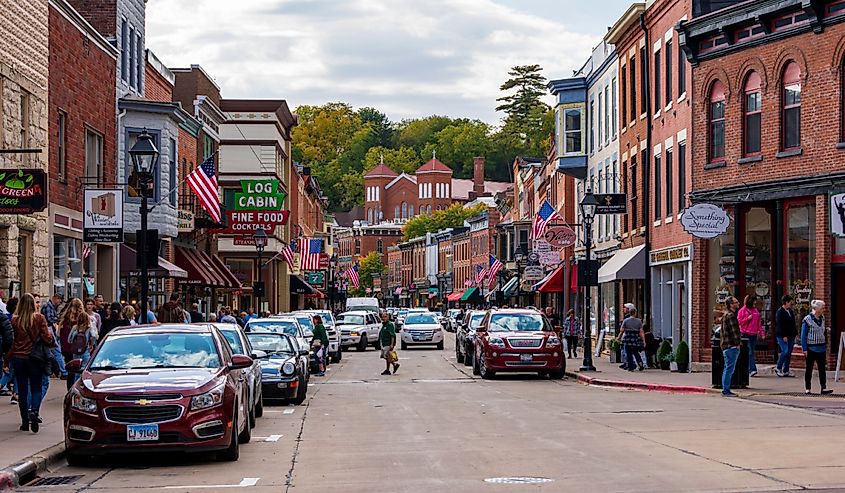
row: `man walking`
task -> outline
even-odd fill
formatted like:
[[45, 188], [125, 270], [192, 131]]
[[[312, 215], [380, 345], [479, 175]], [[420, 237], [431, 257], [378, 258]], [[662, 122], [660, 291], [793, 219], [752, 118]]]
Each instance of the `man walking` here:
[[787, 294], [782, 297], [782, 305], [776, 313], [776, 325], [775, 330], [776, 338], [780, 351], [780, 355], [777, 361], [776, 370], [776, 374], [780, 377], [795, 377], [794, 373], [790, 371], [790, 362], [797, 332], [797, 326], [794, 311], [792, 310], [793, 302], [793, 297]]
[[740, 303], [735, 297], [731, 296], [726, 301], [727, 311], [723, 314], [721, 324], [720, 336], [724, 362], [724, 367], [722, 379], [722, 395], [726, 397], [735, 397], [738, 395], [731, 391], [730, 386], [740, 352], [741, 336], [739, 325], [737, 318], [737, 312]]
[[393, 363], [393, 374], [395, 374], [399, 367], [398, 361], [393, 358], [396, 339], [396, 333], [394, 324], [389, 319], [387, 312], [381, 312], [382, 326], [379, 335], [379, 341], [382, 347], [381, 353], [381, 357], [385, 360], [386, 368], [382, 375], [391, 375], [390, 367]]

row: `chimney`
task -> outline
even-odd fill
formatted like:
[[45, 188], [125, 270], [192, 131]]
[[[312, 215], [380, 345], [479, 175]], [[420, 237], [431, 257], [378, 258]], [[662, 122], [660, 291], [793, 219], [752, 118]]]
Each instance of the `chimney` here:
[[485, 161], [484, 157], [474, 157], [473, 191], [477, 196], [481, 196], [484, 192], [485, 189], [484, 184], [484, 165]]

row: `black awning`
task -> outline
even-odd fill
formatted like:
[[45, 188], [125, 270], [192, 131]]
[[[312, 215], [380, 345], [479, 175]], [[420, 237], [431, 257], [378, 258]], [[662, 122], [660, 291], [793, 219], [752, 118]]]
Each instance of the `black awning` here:
[[317, 290], [308, 284], [301, 276], [295, 275], [290, 275], [290, 293], [297, 295], [312, 295], [317, 294]]

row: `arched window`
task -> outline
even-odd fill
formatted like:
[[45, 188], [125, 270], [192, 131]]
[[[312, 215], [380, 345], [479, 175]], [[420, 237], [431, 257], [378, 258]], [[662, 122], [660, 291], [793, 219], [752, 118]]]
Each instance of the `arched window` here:
[[379, 239], [378, 241], [377, 239], [377, 251], [379, 254], [383, 254], [383, 240]]
[[373, 222], [373, 216], [374, 216], [372, 208], [368, 208], [368, 221], [371, 225]]
[[781, 122], [782, 128], [782, 146], [783, 150], [797, 149], [801, 144], [801, 134], [800, 130], [801, 114], [801, 94], [800, 69], [797, 63], [791, 61], [784, 70], [782, 84], [782, 118]]
[[407, 219], [408, 217], [407, 203], [406, 202], [402, 202], [401, 207], [401, 215], [402, 219]]
[[761, 77], [755, 72], [751, 72], [747, 77], [744, 90], [743, 155], [748, 156], [756, 155], [761, 152], [761, 118], [762, 114], [761, 101]]
[[401, 218], [400, 213], [400, 207], [397, 205], [394, 210], [394, 219], [399, 219]]
[[432, 211], [431, 205], [428, 205], [427, 208], [427, 214], [429, 214], [430, 215]]
[[437, 205], [436, 208], [437, 211], [440, 211], [441, 210], [441, 206], [439, 205]]
[[725, 129], [725, 90], [724, 85], [717, 80], [713, 85], [711, 89], [709, 101], [709, 162], [725, 161], [725, 137], [724, 133]]
[[415, 213], [414, 212], [414, 208], [415, 208], [413, 204], [412, 203], [409, 207], [409, 217], [414, 217]]
[[445, 184], [445, 191], [444, 198], [450, 198], [450, 184], [446, 183], [448, 184]]

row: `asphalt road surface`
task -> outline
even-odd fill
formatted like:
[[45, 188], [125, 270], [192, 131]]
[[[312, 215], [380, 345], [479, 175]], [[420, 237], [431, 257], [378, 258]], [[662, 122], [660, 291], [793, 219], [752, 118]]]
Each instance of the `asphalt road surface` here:
[[445, 351], [424, 349], [400, 351], [401, 367], [396, 376], [380, 376], [383, 366], [375, 351], [345, 353], [342, 364], [332, 365], [326, 377], [312, 377], [307, 403], [300, 406], [269, 406], [259, 420], [251, 443], [242, 446], [238, 463], [222, 463], [203, 456], [161, 456], [121, 458], [85, 468], [59, 467], [43, 477], [52, 478], [72, 476], [64, 486], [24, 487], [18, 491], [142, 491], [346, 492], [504, 492], [543, 491], [638, 492], [779, 491], [803, 489], [845, 490], [845, 422], [842, 417], [794, 407], [708, 395], [679, 395], [586, 387], [570, 380], [553, 381], [528, 375], [503, 376], [488, 382], [472, 376], [468, 368], [454, 362], [453, 337], [450, 333]]

